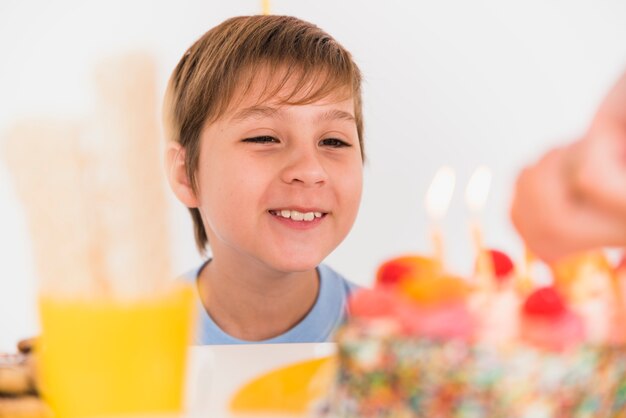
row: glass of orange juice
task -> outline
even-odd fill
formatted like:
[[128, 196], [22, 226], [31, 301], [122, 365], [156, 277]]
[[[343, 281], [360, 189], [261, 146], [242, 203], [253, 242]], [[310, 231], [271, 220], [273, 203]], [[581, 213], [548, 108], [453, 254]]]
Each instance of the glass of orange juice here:
[[39, 348], [39, 370], [43, 395], [58, 418], [78, 418], [116, 416], [181, 414], [183, 410], [185, 373], [187, 353], [193, 328], [194, 299], [191, 286], [178, 283], [145, 296], [126, 297], [102, 296], [81, 297], [56, 295], [49, 292], [40, 296], [39, 300], [42, 334]]

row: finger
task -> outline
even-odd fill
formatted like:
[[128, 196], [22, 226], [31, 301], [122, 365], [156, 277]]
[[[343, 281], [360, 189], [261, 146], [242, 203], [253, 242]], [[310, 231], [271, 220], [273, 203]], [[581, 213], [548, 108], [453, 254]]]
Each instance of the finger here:
[[554, 149], [544, 155], [537, 163], [522, 170], [516, 182], [510, 213], [513, 225], [528, 247], [542, 259], [551, 259], [561, 256], [564, 251], [568, 251], [562, 237], [563, 233], [556, 224], [564, 221], [559, 215], [564, 186], [559, 168], [562, 151], [558, 149]]
[[611, 88], [601, 104], [595, 117], [593, 122], [602, 122], [607, 120], [616, 118], [623, 121], [626, 117], [626, 73], [625, 71]]
[[581, 194], [601, 210], [626, 218], [626, 126], [621, 133], [617, 128], [600, 130], [596, 132], [594, 138], [590, 138], [582, 142], [576, 160], [576, 166], [573, 171], [574, 184]]
[[549, 152], [534, 165], [527, 168], [521, 172], [516, 183], [514, 196], [511, 207], [511, 221], [527, 245], [537, 256], [545, 261], [552, 261], [572, 253], [608, 245], [618, 245], [626, 239], [626, 218], [616, 217], [591, 206], [572, 192], [567, 174], [567, 170], [563, 168], [567, 149], [556, 149]]

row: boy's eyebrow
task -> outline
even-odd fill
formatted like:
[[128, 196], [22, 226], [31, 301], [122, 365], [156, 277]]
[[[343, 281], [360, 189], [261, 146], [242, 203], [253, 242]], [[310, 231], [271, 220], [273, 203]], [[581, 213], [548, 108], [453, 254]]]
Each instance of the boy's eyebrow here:
[[[231, 121], [236, 122], [242, 121], [249, 118], [253, 118], [272, 117], [276, 116], [281, 117], [286, 116], [278, 108], [267, 106], [258, 105], [242, 109], [234, 115], [232, 116]], [[332, 120], [340, 120], [357, 121], [351, 113], [337, 109], [332, 109], [321, 114], [316, 118], [316, 122]]]
[[231, 121], [236, 122], [244, 120], [253, 117], [259, 118], [262, 117], [269, 117], [273, 116], [277, 113], [279, 109], [267, 106], [262, 106], [252, 106], [241, 110], [231, 117]]
[[351, 121], [356, 121], [355, 117], [351, 113], [341, 110], [337, 109], [333, 109], [323, 113], [317, 117], [317, 121], [336, 120], [341, 119]]

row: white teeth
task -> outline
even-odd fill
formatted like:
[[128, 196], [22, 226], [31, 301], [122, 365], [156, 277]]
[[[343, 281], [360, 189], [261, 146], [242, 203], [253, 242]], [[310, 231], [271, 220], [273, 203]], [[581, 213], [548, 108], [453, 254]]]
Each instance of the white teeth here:
[[284, 209], [279, 211], [272, 211], [272, 213], [278, 216], [296, 221], [312, 221], [316, 218], [322, 218], [322, 212], [308, 212], [304, 213], [297, 211]]

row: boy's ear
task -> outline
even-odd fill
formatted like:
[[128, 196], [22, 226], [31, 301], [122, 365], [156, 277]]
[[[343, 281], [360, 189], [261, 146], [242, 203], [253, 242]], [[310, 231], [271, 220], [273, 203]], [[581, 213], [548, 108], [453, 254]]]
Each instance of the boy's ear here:
[[185, 149], [179, 143], [172, 141], [168, 141], [166, 148], [165, 162], [166, 166], [168, 180], [171, 188], [176, 196], [183, 204], [189, 208], [198, 207], [198, 200], [195, 194], [187, 174], [185, 159]]

